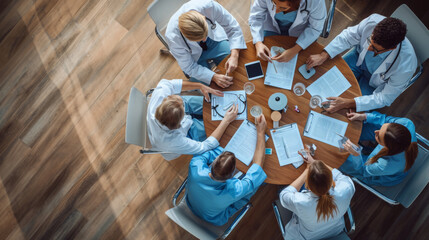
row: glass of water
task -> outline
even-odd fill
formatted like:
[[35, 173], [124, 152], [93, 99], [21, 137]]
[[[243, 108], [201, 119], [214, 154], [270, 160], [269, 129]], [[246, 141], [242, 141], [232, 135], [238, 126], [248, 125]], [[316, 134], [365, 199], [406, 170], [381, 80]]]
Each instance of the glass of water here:
[[305, 85], [303, 83], [299, 82], [297, 83], [293, 86], [293, 91], [297, 96], [301, 96], [305, 93], [306, 89]]
[[252, 107], [250, 111], [250, 113], [255, 119], [255, 123], [256, 125], [256, 120], [261, 114], [262, 116], [262, 110], [261, 106], [257, 105], [256, 105], [252, 106]]
[[309, 104], [311, 108], [322, 107], [321, 102], [322, 104], [322, 100], [321, 96], [317, 95], [315, 95], [311, 97], [310, 102]]
[[246, 82], [244, 85], [244, 91], [245, 91], [247, 95], [249, 95], [253, 93], [255, 89], [255, 85], [251, 82]]

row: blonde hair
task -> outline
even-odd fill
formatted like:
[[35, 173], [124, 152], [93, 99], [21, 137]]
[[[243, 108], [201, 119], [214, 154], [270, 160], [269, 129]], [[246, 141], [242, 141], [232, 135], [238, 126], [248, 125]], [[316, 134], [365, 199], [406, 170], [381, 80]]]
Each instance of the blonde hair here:
[[182, 101], [178, 101], [178, 96], [172, 95], [169, 96], [163, 99], [162, 103], [157, 107], [155, 114], [155, 118], [163, 125], [167, 126], [170, 130], [177, 129], [180, 127], [181, 120], [183, 119], [184, 115], [184, 110], [183, 103]]
[[179, 29], [181, 32], [188, 40], [193, 41], [200, 41], [206, 38], [208, 34], [208, 25], [204, 16], [196, 11], [189, 11], [187, 12], [182, 14], [179, 18]]
[[329, 193], [331, 186], [335, 186], [335, 182], [333, 180], [333, 176], [331, 171], [322, 161], [316, 160], [309, 166], [308, 177], [307, 175], [306, 184], [309, 190], [315, 194], [319, 197], [318, 202], [316, 209], [317, 215], [317, 222], [321, 219], [326, 220], [330, 217], [334, 217], [334, 212], [339, 211], [333, 197]]

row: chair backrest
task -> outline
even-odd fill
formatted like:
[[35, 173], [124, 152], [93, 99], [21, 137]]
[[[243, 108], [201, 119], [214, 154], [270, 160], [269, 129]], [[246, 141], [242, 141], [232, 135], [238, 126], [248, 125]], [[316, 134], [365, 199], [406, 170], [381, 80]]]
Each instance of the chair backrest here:
[[406, 4], [403, 4], [397, 8], [391, 16], [402, 20], [407, 26], [407, 37], [413, 45], [415, 52], [417, 56], [419, 65], [423, 63], [427, 59], [429, 58], [429, 50], [428, 46], [429, 38], [429, 31], [428, 29], [411, 10]]
[[137, 145], [145, 149], [150, 148], [150, 142], [148, 139], [147, 123], [146, 114], [147, 116], [148, 99], [145, 95], [136, 88], [132, 87], [130, 91], [127, 113], [126, 125], [125, 142], [129, 144]]
[[332, 25], [337, 0], [325, 0], [326, 9], [327, 11], [327, 15], [322, 32], [320, 36], [324, 38], [327, 38], [329, 35]]
[[207, 240], [213, 240], [217, 239], [224, 233], [228, 226], [228, 223], [223, 226], [216, 226], [204, 221], [193, 214], [191, 210], [188, 207], [185, 200], [182, 200], [177, 206], [170, 209], [166, 211], [166, 215], [177, 224], [197, 238]]
[[150, 16], [155, 23], [159, 31], [164, 35], [167, 25], [171, 17], [184, 3], [189, 2], [186, 0], [154, 0], [151, 4], [147, 9], [148, 12]]
[[377, 191], [387, 197], [400, 203], [405, 207], [408, 208], [414, 201], [424, 189], [429, 182], [429, 174], [427, 174], [429, 171], [429, 153], [428, 146], [422, 142], [428, 141], [419, 135], [418, 136], [418, 140], [420, 140], [418, 146], [419, 153], [412, 167], [409, 171], [406, 178], [399, 184], [391, 187], [372, 187]]

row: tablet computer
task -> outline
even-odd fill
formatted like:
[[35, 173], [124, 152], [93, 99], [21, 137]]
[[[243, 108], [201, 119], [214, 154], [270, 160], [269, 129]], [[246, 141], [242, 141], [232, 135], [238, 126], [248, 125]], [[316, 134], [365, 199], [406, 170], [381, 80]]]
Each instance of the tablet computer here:
[[261, 65], [260, 60], [245, 64], [246, 72], [249, 80], [252, 80], [262, 78], [264, 77], [264, 74]]

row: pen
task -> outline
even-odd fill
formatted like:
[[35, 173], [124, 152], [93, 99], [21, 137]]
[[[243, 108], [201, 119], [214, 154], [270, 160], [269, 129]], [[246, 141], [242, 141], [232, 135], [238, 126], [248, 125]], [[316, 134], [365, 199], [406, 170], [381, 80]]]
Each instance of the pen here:
[[274, 63], [274, 60], [273, 62], [271, 58], [270, 57], [271, 62], [273, 65], [275, 72], [278, 73], [276, 67]]

